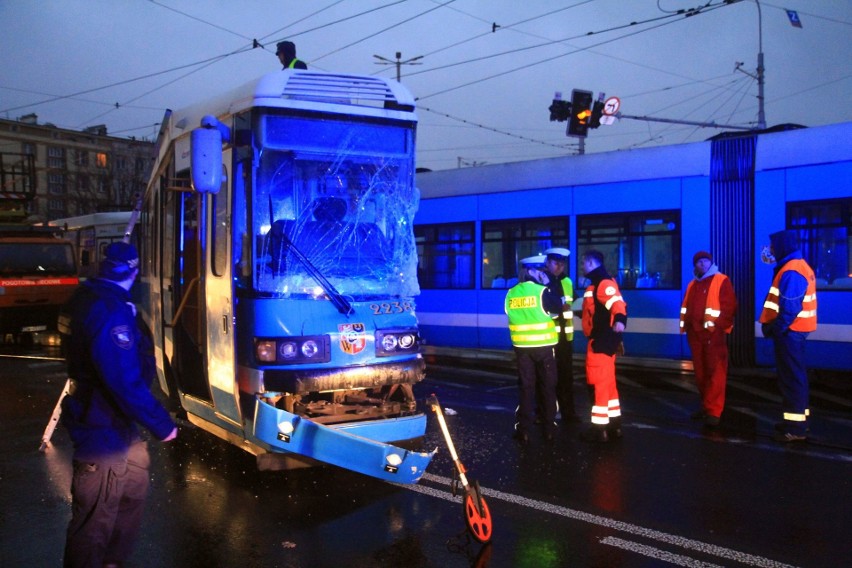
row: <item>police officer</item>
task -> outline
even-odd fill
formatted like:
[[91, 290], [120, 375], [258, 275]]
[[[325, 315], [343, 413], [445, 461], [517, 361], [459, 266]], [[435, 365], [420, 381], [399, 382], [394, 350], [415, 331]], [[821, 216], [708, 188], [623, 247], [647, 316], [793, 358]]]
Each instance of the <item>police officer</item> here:
[[129, 291], [139, 272], [139, 255], [132, 245], [120, 242], [108, 246], [97, 278], [83, 282], [60, 313], [59, 329], [65, 336], [66, 361], [71, 387], [62, 404], [62, 421], [68, 429], [74, 445], [72, 486], [72, 516], [67, 529], [64, 563], [66, 567], [95, 567], [119, 565], [130, 556], [139, 530], [149, 483], [149, 456], [146, 444], [140, 437], [137, 424], [144, 426], [159, 440], [168, 441], [177, 437], [177, 429], [171, 417], [149, 390], [154, 371], [151, 343], [137, 325]]
[[522, 443], [528, 442], [530, 430], [535, 419], [536, 385], [540, 386], [542, 397], [542, 413], [545, 440], [553, 440], [555, 426], [556, 400], [555, 394], [556, 378], [556, 365], [554, 348], [558, 340], [555, 324], [551, 314], [561, 310], [561, 299], [547, 288], [549, 280], [542, 266], [546, 258], [540, 255], [523, 259], [518, 283], [509, 290], [505, 299], [505, 311], [508, 316], [511, 340], [516, 354], [519, 383], [519, 404], [515, 438]]
[[615, 374], [615, 358], [621, 348], [622, 336], [627, 320], [626, 304], [616, 282], [607, 273], [603, 263], [603, 253], [592, 248], [583, 254], [583, 265], [585, 276], [591, 283], [584, 292], [582, 321], [584, 334], [588, 337], [586, 360], [586, 375], [593, 401], [591, 413], [591, 428], [584, 433], [583, 438], [592, 442], [606, 442], [613, 438], [621, 438], [621, 412]]
[[307, 64], [296, 58], [296, 48], [294, 43], [289, 41], [284, 41], [277, 43], [277, 52], [276, 53], [282, 65], [282, 70], [291, 69], [296, 69], [307, 70]]
[[573, 389], [573, 336], [574, 332], [572, 304], [574, 299], [574, 288], [573, 283], [567, 273], [567, 264], [570, 251], [566, 248], [556, 247], [545, 250], [546, 260], [545, 267], [550, 280], [549, 287], [551, 291], [561, 297], [562, 309], [557, 312], [555, 320], [559, 337], [555, 350], [557, 369], [557, 383], [556, 392], [558, 407], [563, 424], [581, 421], [575, 412]]

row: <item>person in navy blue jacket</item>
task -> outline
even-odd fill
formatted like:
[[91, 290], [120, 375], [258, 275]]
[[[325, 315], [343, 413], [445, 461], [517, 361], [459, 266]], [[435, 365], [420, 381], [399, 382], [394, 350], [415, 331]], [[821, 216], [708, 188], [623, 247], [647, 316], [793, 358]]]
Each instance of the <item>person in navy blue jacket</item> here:
[[61, 311], [59, 321], [71, 387], [62, 404], [62, 421], [68, 430], [74, 446], [72, 488], [72, 517], [67, 530], [64, 563], [66, 567], [120, 566], [131, 554], [140, 526], [149, 483], [149, 456], [146, 443], [140, 436], [139, 424], [161, 441], [169, 441], [177, 437], [177, 427], [169, 414], [149, 390], [155, 371], [152, 342], [137, 325], [135, 307], [130, 300], [129, 291], [138, 274], [139, 257], [134, 246], [124, 243], [114, 243], [107, 247], [98, 277], [84, 282]]

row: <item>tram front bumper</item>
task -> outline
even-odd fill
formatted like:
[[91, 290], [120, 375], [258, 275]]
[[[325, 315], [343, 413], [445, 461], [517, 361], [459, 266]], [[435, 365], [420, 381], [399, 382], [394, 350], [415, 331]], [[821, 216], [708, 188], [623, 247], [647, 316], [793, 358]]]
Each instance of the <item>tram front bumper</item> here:
[[382, 439], [382, 433], [391, 433], [399, 440], [421, 437], [425, 433], [426, 419], [424, 414], [406, 417], [337, 425], [329, 427], [277, 408], [257, 398], [253, 434], [259, 440], [269, 445], [273, 450], [296, 454], [384, 480], [404, 484], [418, 482], [438, 448], [430, 452], [415, 452], [364, 436]]

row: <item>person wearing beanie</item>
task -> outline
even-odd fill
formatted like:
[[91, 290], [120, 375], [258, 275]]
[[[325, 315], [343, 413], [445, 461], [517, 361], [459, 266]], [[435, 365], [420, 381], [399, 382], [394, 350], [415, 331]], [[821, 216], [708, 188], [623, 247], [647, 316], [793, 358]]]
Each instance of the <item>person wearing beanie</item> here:
[[782, 399], [783, 420], [776, 426], [776, 440], [785, 443], [806, 441], [809, 410], [809, 387], [805, 357], [805, 344], [809, 333], [817, 329], [817, 316], [816, 278], [813, 270], [803, 258], [800, 250], [798, 231], [786, 230], [770, 234], [770, 260], [776, 260], [774, 276], [759, 319], [764, 337], [773, 339], [779, 389]]
[[680, 332], [686, 334], [692, 357], [696, 382], [701, 399], [701, 407], [692, 415], [692, 419], [702, 419], [708, 428], [718, 427], [724, 406], [728, 366], [728, 353], [727, 336], [732, 331], [737, 302], [733, 287], [728, 277], [720, 272], [710, 253], [706, 251], [699, 251], [693, 256], [694, 278], [688, 285], [683, 300], [680, 313]]
[[529, 441], [529, 433], [535, 420], [536, 392], [541, 393], [544, 440], [551, 441], [554, 437], [556, 405], [556, 363], [554, 351], [558, 338], [555, 324], [551, 314], [561, 310], [561, 299], [548, 288], [549, 279], [543, 267], [546, 257], [539, 255], [522, 259], [518, 284], [509, 289], [505, 298], [504, 309], [508, 317], [510, 335], [517, 361], [519, 400], [514, 436], [522, 445]]
[[277, 43], [277, 52], [276, 53], [282, 65], [282, 70], [291, 69], [296, 69], [307, 70], [307, 64], [296, 58], [296, 47], [294, 43], [289, 41], [284, 41]]
[[139, 272], [139, 254], [134, 246], [119, 241], [108, 246], [99, 269], [99, 277], [85, 281], [61, 310], [59, 320], [70, 386], [69, 393], [63, 400], [61, 418], [73, 441], [72, 516], [67, 529], [64, 562], [65, 567], [120, 565], [130, 556], [140, 528], [149, 482], [149, 453], [136, 425], [141, 425], [162, 442], [177, 437], [177, 428], [170, 415], [149, 390], [155, 371], [152, 343], [137, 324], [129, 292]]

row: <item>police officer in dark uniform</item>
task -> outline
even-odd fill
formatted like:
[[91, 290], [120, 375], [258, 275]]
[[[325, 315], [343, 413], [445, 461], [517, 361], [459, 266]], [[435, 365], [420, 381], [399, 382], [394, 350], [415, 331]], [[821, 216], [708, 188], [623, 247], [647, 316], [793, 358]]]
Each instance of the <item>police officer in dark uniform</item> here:
[[132, 245], [120, 242], [107, 246], [98, 277], [84, 282], [60, 312], [59, 329], [65, 336], [66, 360], [71, 387], [62, 404], [62, 421], [68, 429], [74, 445], [72, 488], [72, 516], [67, 532], [64, 562], [65, 567], [119, 566], [131, 554], [140, 526], [149, 483], [149, 456], [146, 443], [141, 439], [137, 424], [142, 425], [161, 441], [169, 441], [177, 437], [177, 427], [168, 413], [150, 391], [154, 370], [152, 344], [137, 325], [129, 291], [138, 274], [139, 255]]
[[572, 304], [574, 300], [574, 290], [573, 283], [567, 272], [567, 264], [570, 251], [562, 247], [554, 247], [544, 251], [546, 258], [545, 267], [550, 281], [549, 286], [554, 294], [562, 298], [562, 308], [554, 317], [559, 335], [559, 340], [556, 346], [555, 351], [557, 366], [557, 383], [556, 392], [559, 409], [563, 424], [579, 423], [581, 421], [575, 410], [573, 387], [574, 378], [573, 367], [573, 337], [574, 333]]

